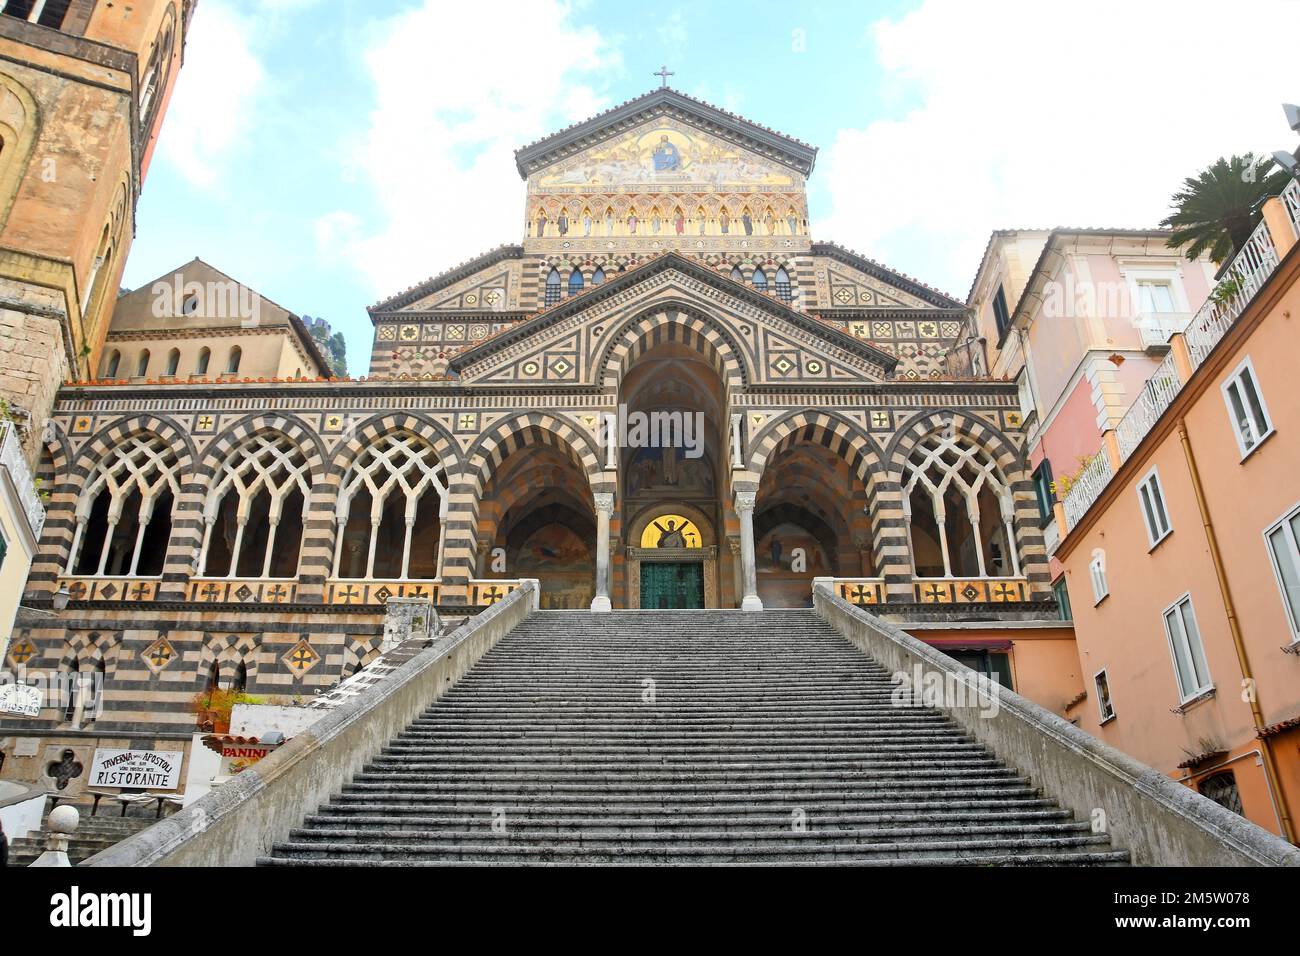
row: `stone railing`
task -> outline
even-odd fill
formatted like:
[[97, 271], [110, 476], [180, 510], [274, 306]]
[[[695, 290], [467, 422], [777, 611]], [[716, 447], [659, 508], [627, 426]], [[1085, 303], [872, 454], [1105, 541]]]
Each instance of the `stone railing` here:
[[46, 519], [45, 508], [26, 461], [23, 455], [16, 428], [10, 421], [0, 421], [0, 466], [7, 470], [14, 485], [34, 538], [39, 539]]
[[1088, 821], [1110, 837], [1115, 848], [1129, 851], [1134, 864], [1146, 866], [1300, 866], [1300, 850], [1148, 766], [1144, 765], [1025, 698], [994, 683], [869, 612], [841, 600], [825, 584], [814, 585], [814, 609], [819, 616], [888, 671], [901, 676], [914, 688], [953, 688], [952, 699], [946, 697], [940, 707], [969, 734], [1081, 820]]
[[1022, 577], [970, 577], [966, 578], [918, 578], [913, 581], [913, 594], [916, 602], [926, 604], [1004, 603], [1029, 601], [1030, 597], [1028, 581]]
[[820, 582], [826, 582], [837, 596], [849, 603], [859, 606], [879, 605], [886, 602], [886, 587], [884, 579], [880, 577], [871, 578], [859, 577], [828, 577], [814, 579], [814, 586]]
[[329, 799], [403, 729], [458, 680], [502, 637], [533, 613], [537, 584], [526, 580], [505, 599], [486, 609], [442, 640], [416, 654], [385, 679], [352, 700], [328, 711], [269, 756], [173, 815], [85, 861], [87, 866], [248, 866], [302, 822], [304, 816]]
[[1116, 428], [1121, 455], [1125, 460], [1139, 444], [1181, 390], [1181, 384], [1175, 363], [1175, 357], [1171, 351], [1144, 386], [1141, 393]]

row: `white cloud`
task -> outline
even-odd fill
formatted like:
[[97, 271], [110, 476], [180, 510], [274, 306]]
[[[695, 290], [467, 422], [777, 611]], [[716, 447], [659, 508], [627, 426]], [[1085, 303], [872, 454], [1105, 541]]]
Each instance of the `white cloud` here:
[[918, 106], [904, 116], [840, 131], [819, 165], [819, 177], [832, 196], [832, 214], [818, 223], [818, 232], [964, 297], [991, 229], [1054, 226], [1153, 226], [1167, 214], [1169, 198], [1183, 180], [1222, 155], [1295, 146], [1278, 104], [1300, 97], [1289, 40], [1297, 23], [1296, 8], [1285, 0], [1270, 0], [1227, 12], [1220, 3], [1095, 0], [1085, 6], [1024, 0], [994, 4], [952, 0], [925, 0], [914, 13], [875, 24], [870, 39], [890, 86], [913, 93]]
[[168, 109], [158, 153], [196, 187], [209, 188], [220, 182], [223, 165], [235, 149], [249, 140], [248, 133], [255, 121], [254, 106], [265, 76], [264, 68], [249, 46], [250, 25], [221, 0], [207, 0], [196, 9], [186, 48], [185, 65], [178, 76], [172, 102]]
[[604, 77], [621, 66], [618, 55], [594, 29], [574, 25], [569, 5], [553, 0], [480, 0], [466, 5], [427, 0], [421, 7], [384, 21], [365, 58], [376, 90], [376, 105], [354, 161], [370, 181], [386, 220], [380, 232], [356, 239], [347, 251], [377, 295], [390, 295], [494, 245], [518, 241], [524, 229], [524, 190], [514, 165], [513, 149], [608, 107], [599, 91]]

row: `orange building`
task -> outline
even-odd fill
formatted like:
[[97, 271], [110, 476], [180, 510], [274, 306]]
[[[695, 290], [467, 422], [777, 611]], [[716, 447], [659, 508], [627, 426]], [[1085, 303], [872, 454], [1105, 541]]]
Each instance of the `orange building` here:
[[1264, 220], [1243, 249], [1221, 271], [1219, 284], [1182, 333], [1172, 335], [1169, 354], [1143, 387], [1135, 404], [1103, 437], [1103, 450], [1088, 462], [1055, 511], [1062, 539], [1056, 553], [1065, 570], [1086, 697], [1069, 710], [1081, 727], [1295, 843], [1295, 808], [1300, 806], [1300, 414], [1300, 382], [1295, 373], [1300, 317], [1300, 183], [1265, 204]]

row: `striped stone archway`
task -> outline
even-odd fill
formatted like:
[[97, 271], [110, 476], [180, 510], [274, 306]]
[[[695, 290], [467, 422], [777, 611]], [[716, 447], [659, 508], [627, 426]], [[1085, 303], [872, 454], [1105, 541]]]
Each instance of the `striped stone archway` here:
[[39, 553], [28, 580], [29, 593], [42, 594], [54, 591], [67, 564], [76, 529], [76, 510], [95, 466], [121, 444], [139, 435], [152, 435], [166, 445], [177, 458], [173, 470], [180, 493], [175, 496], [172, 525], [163, 570], [160, 596], [168, 593], [169, 585], [175, 588], [174, 596], [180, 597], [188, 574], [186, 559], [180, 549], [188, 539], [181, 524], [183, 503], [192, 490], [196, 457], [195, 447], [186, 430], [173, 418], [160, 415], [138, 415], [118, 419], [94, 435], [77, 451], [71, 463], [59, 471], [61, 479], [51, 498]]
[[638, 357], [656, 346], [673, 342], [695, 349], [708, 360], [720, 377], [726, 394], [735, 394], [753, 378], [743, 350], [720, 323], [692, 309], [680, 306], [662, 306], [628, 320], [610, 336], [607, 343], [600, 352], [590, 380], [599, 382], [606, 391], [616, 393], [621, 381]]
[[1037, 502], [1025, 455], [1002, 431], [983, 418], [965, 411], [948, 408], [918, 414], [899, 426], [887, 450], [887, 464], [890, 482], [899, 489], [898, 513], [905, 535], [907, 530], [903, 515], [901, 490], [906, 480], [907, 461], [920, 441], [936, 432], [947, 431], [985, 453], [994, 461], [1011, 490], [1013, 503], [1013, 524], [1018, 560], [1022, 575], [1029, 581], [1031, 595], [1050, 594], [1050, 572], [1039, 517]]
[[746, 471], [734, 481], [738, 489], [757, 490], [765, 468], [786, 450], [803, 443], [821, 446], [842, 459], [861, 483], [866, 497], [865, 507], [870, 521], [872, 560], [879, 574], [902, 591], [910, 584], [910, 560], [905, 529], [891, 512], [892, 503], [902, 500], [897, 485], [889, 477], [884, 454], [871, 436], [855, 423], [834, 413], [804, 410], [790, 413], [766, 424], [751, 442]]
[[461, 588], [468, 590], [469, 580], [474, 577], [477, 563], [477, 544], [480, 504], [483, 492], [498, 467], [515, 452], [531, 446], [540, 445], [551, 447], [568, 459], [590, 483], [594, 495], [613, 491], [613, 479], [602, 472], [597, 450], [589, 435], [562, 417], [539, 412], [529, 412], [505, 418], [495, 423], [477, 439], [464, 456], [462, 470], [450, 476], [447, 539], [444, 554], [443, 584], [454, 593]]
[[324, 600], [325, 581], [332, 575], [337, 534], [336, 507], [341, 486], [350, 466], [359, 455], [384, 436], [399, 433], [413, 435], [431, 447], [436, 454], [446, 476], [449, 490], [454, 476], [460, 470], [461, 458], [457, 443], [444, 426], [424, 415], [412, 413], [380, 413], [353, 423], [345, 429], [343, 437], [328, 454], [319, 481], [314, 487], [303, 538], [299, 569], [300, 595], [310, 600]]

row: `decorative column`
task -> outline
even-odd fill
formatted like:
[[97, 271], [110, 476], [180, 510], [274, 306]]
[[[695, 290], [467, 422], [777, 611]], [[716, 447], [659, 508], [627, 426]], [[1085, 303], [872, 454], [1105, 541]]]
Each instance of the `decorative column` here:
[[741, 535], [741, 554], [743, 585], [743, 597], [740, 609], [751, 612], [763, 610], [763, 605], [757, 593], [756, 557], [753, 522], [753, 516], [756, 500], [756, 492], [735, 492], [734, 507], [740, 521]]
[[591, 606], [592, 612], [609, 612], [612, 606], [609, 596], [610, 544], [610, 522], [614, 508], [614, 495], [610, 493], [595, 493], [593, 497], [597, 516], [597, 544], [595, 594]]

